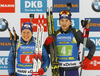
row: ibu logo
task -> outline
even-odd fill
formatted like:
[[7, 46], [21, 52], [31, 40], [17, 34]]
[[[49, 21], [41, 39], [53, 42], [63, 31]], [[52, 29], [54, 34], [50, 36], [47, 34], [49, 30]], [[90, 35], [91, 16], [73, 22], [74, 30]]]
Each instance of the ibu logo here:
[[41, 13], [46, 12], [47, 2], [47, 0], [21, 0], [21, 13]]

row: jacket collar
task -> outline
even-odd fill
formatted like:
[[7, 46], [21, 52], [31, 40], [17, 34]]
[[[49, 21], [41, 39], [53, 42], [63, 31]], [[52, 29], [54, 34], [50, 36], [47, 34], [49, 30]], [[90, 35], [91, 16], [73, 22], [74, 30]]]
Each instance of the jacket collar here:
[[34, 37], [32, 36], [31, 40], [28, 42], [23, 40], [21, 36], [20, 40], [23, 45], [24, 44], [29, 44], [34, 41]]

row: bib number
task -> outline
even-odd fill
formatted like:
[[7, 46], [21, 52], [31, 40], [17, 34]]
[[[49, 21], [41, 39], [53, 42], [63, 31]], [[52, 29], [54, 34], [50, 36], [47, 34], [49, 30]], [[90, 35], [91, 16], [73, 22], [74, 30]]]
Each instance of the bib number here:
[[57, 45], [58, 55], [63, 56], [71, 56], [72, 54], [72, 46], [70, 45], [65, 45], [61, 46], [62, 45], [58, 46]]
[[66, 49], [65, 51], [66, 47], [63, 47], [61, 51], [61, 52], [64, 56], [66, 53]]
[[20, 56], [21, 58], [21, 63], [33, 63], [34, 55], [22, 55]]
[[25, 59], [26, 62], [30, 62], [30, 58], [29, 57], [31, 56], [27, 55]]

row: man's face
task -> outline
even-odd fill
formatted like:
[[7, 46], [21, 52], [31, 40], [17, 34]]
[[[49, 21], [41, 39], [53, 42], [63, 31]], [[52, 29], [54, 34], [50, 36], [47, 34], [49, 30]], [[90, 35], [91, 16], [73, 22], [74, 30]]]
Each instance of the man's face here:
[[67, 31], [69, 28], [69, 27], [71, 24], [70, 20], [65, 18], [61, 18], [63, 19], [60, 19], [60, 25], [63, 31]]
[[25, 41], [29, 42], [32, 36], [32, 32], [28, 29], [24, 29], [21, 34], [22, 35], [22, 39]]

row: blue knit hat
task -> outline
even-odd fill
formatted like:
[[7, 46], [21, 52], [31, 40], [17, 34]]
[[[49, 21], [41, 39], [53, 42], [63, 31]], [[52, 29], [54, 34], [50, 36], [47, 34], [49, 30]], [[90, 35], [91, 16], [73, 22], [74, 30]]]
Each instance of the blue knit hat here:
[[29, 22], [24, 22], [22, 28], [21, 27], [21, 32], [25, 29], [29, 29], [33, 34], [33, 28], [31, 23]]
[[61, 11], [59, 15], [59, 20], [63, 18], [67, 18], [67, 19], [71, 20], [71, 13], [66, 10], [62, 11]]

